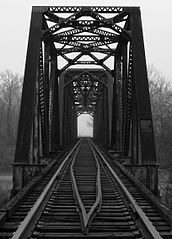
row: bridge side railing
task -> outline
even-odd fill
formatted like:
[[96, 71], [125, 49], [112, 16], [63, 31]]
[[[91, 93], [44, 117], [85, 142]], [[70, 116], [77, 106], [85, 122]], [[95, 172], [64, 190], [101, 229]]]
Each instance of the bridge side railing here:
[[142, 165], [134, 164], [126, 164], [124, 165], [130, 173], [134, 175], [135, 178], [139, 180], [150, 190], [156, 195], [158, 194], [158, 172], [159, 164], [140, 164]]

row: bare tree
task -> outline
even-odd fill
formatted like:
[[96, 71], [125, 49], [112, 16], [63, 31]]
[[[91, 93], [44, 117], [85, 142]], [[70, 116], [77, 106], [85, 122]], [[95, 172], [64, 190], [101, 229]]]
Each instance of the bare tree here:
[[1, 131], [1, 135], [2, 133], [7, 136], [7, 141], [9, 144], [13, 144], [14, 142], [16, 131], [16, 127], [18, 119], [19, 107], [20, 103], [21, 93], [22, 77], [21, 77], [17, 74], [12, 73], [10, 70], [4, 70], [6, 71], [0, 73], [0, 89], [1, 87], [0, 94], [0, 110], [2, 114], [1, 115], [1, 130], [2, 128], [2, 123], [3, 125], [3, 129], [5, 129], [5, 133]]
[[90, 116], [86, 123], [88, 127], [93, 128], [93, 117]]
[[149, 86], [150, 95], [152, 111], [154, 124], [155, 137], [156, 141], [157, 154], [159, 158], [159, 159], [164, 158], [168, 160], [170, 159], [172, 152], [171, 145], [172, 125], [171, 121], [172, 117], [172, 88], [171, 84], [167, 80], [165, 76], [161, 73], [153, 66], [149, 66], [148, 70]]

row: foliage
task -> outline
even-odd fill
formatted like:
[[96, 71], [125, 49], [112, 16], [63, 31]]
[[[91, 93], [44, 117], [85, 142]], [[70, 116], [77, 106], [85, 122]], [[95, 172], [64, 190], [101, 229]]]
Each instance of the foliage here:
[[18, 120], [20, 104], [21, 93], [22, 85], [22, 77], [21, 77], [17, 74], [12, 73], [9, 69], [5, 71], [0, 73], [0, 173], [4, 173], [11, 172], [12, 170], [12, 166], [14, 155], [14, 151], [16, 139]]
[[90, 116], [86, 123], [87, 126], [91, 128], [93, 128], [93, 117]]
[[8, 188], [5, 190], [2, 186], [1, 184], [0, 187], [0, 196], [1, 194], [0, 201], [0, 208], [1, 208], [9, 201], [10, 197], [10, 188]]
[[149, 87], [152, 112], [154, 126], [155, 140], [158, 160], [162, 165], [171, 164], [170, 160], [172, 155], [172, 136], [171, 138], [172, 132], [172, 88], [171, 83], [167, 81], [166, 77], [159, 72], [154, 66], [149, 66], [148, 71]]
[[18, 119], [20, 103], [21, 94], [22, 78], [17, 74], [15, 74], [8, 70], [4, 71], [6, 72], [1, 72], [0, 75], [0, 139], [2, 139], [10, 146], [15, 144]]
[[14, 154], [15, 146], [9, 146], [4, 142], [0, 142], [0, 175], [3, 174], [12, 174], [12, 167], [14, 156]]

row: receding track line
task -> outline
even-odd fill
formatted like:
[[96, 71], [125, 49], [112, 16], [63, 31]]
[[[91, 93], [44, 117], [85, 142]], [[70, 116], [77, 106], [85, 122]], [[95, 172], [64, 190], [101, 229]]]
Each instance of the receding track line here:
[[10, 238], [15, 239], [21, 239], [30, 238], [34, 239], [63, 238], [81, 238], [85, 237], [92, 238], [135, 238], [142, 239], [140, 238], [153, 239], [172, 238], [171, 226], [152, 205], [140, 192], [135, 185], [120, 168], [111, 162], [110, 158], [103, 153], [90, 139], [83, 138], [78, 142], [61, 162], [57, 168], [53, 167], [49, 177], [44, 179], [47, 185], [39, 185], [44, 188], [39, 191], [29, 192], [20, 204], [2, 223], [0, 220], [0, 238], [6, 239]]
[[141, 208], [138, 205], [135, 200], [126, 187], [118, 176], [98, 149], [94, 143], [94, 146], [96, 150], [101, 157], [103, 161], [106, 165], [111, 173], [118, 184], [122, 191], [122, 192], [125, 196], [129, 202], [131, 206], [131, 207], [137, 215], [138, 219], [139, 219], [140, 225], [142, 228], [142, 230], [146, 231], [147, 238], [151, 238], [162, 239], [162, 238], [159, 233], [153, 225], [152, 223]]
[[[81, 220], [82, 230], [84, 234], [88, 234], [89, 228], [89, 224], [90, 226], [91, 222], [96, 214], [96, 212], [100, 210], [101, 206], [102, 199], [101, 180], [100, 170], [100, 166], [96, 156], [93, 150], [94, 159], [95, 157], [96, 167], [95, 173], [96, 175], [96, 181], [95, 179], [96, 187], [96, 196], [95, 201], [91, 207], [90, 208], [88, 212], [86, 212], [86, 209], [82, 201], [81, 197], [79, 193], [79, 188], [77, 185], [77, 184], [74, 171], [76, 170], [75, 164], [78, 151], [77, 151], [74, 158], [70, 169], [71, 169], [70, 174], [71, 172], [71, 178], [73, 189], [74, 196], [77, 202], [78, 209], [80, 212], [80, 216]], [[81, 168], [80, 167], [76, 169], [79, 171], [80, 171]], [[87, 160], [87, 164], [92, 162], [88, 162]], [[92, 169], [90, 166], [90, 170], [92, 170]], [[91, 163], [89, 166], [91, 165], [92, 167]]]

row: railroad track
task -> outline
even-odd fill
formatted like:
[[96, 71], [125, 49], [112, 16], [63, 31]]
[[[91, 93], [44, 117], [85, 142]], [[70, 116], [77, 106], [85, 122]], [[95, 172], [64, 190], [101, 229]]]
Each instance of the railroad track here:
[[6, 238], [19, 239], [30, 238], [34, 239], [39, 238], [81, 238], [85, 237], [94, 238], [131, 238], [160, 239], [164, 238], [168, 239], [172, 238], [172, 228], [170, 216], [164, 214], [164, 211], [157, 207], [149, 196], [146, 197], [142, 191], [140, 191], [136, 184], [121, 167], [120, 165], [115, 164], [90, 140], [84, 138], [78, 142], [66, 156], [66, 157], [58, 161], [36, 186], [30, 189], [28, 193], [24, 195], [19, 205], [14, 207], [0, 222], [0, 238]]

